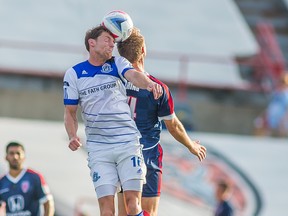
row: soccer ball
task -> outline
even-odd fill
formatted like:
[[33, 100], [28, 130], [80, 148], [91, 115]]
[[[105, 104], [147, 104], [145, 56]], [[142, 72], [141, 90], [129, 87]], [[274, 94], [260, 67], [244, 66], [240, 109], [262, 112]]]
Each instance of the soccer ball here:
[[109, 12], [107, 15], [105, 15], [102, 21], [102, 25], [104, 26], [112, 33], [115, 40], [115, 42], [120, 42], [125, 40], [131, 35], [133, 27], [133, 23], [131, 18], [126, 12], [118, 10], [117, 10]]

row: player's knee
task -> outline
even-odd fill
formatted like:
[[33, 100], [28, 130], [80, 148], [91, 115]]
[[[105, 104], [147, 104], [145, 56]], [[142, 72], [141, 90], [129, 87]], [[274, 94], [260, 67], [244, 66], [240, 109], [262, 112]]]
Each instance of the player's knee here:
[[133, 209], [131, 206], [130, 210], [128, 207], [127, 210], [127, 215], [137, 215], [141, 210], [141, 208], [136, 208], [134, 205]]
[[141, 200], [141, 194], [143, 183], [143, 181], [141, 180], [129, 180], [125, 182], [122, 185], [124, 192], [125, 196], [124, 194], [125, 199], [127, 214], [130, 215], [137, 215], [141, 210], [141, 204], [140, 206]]
[[141, 196], [140, 192], [132, 191], [130, 191], [125, 193], [125, 199], [127, 214], [130, 215], [137, 215], [141, 210], [141, 204], [140, 206], [141, 200]]
[[111, 196], [105, 196], [98, 199], [99, 206], [100, 208], [101, 216], [114, 216], [115, 214], [114, 197], [114, 195], [109, 195]]
[[113, 202], [109, 202], [109, 204], [106, 200], [106, 202], [99, 202], [100, 208], [101, 216], [114, 216], [115, 214], [115, 209], [113, 205], [112, 207], [110, 203], [114, 203]]
[[143, 215], [146, 216], [157, 216], [158, 209], [156, 209], [152, 207], [149, 207], [145, 206], [147, 207], [142, 206], [143, 211]]
[[115, 214], [116, 213], [111, 210], [107, 209], [105, 211], [104, 209], [101, 213], [101, 216], [114, 216]]

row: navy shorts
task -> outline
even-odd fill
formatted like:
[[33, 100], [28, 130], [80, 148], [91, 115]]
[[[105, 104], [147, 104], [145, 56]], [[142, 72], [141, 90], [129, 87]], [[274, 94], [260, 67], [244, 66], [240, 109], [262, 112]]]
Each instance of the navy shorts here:
[[146, 184], [143, 185], [143, 189], [142, 196], [145, 197], [155, 197], [160, 196], [162, 183], [162, 166], [163, 150], [159, 142], [154, 148], [146, 150], [143, 150], [143, 154], [145, 163], [147, 168], [146, 180]]

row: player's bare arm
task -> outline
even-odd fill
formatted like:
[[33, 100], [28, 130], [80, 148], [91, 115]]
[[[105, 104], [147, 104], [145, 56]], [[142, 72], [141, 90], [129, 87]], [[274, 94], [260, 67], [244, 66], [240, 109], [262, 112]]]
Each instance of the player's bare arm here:
[[54, 216], [55, 210], [54, 206], [54, 202], [53, 199], [49, 199], [51, 200], [47, 200], [43, 205], [44, 209], [44, 216]]
[[201, 145], [199, 141], [195, 141], [191, 140], [186, 131], [183, 125], [177, 117], [172, 118], [174, 119], [168, 120], [164, 120], [166, 126], [171, 135], [179, 142], [188, 148], [189, 151], [193, 154], [198, 157], [199, 161], [203, 161], [206, 157], [206, 148], [202, 145]]
[[4, 201], [0, 201], [0, 215], [2, 216], [6, 216], [6, 203]]
[[153, 92], [154, 98], [157, 99], [161, 97], [163, 93], [162, 87], [158, 84], [149, 79], [144, 73], [137, 72], [136, 70], [128, 70], [125, 74], [126, 79], [132, 83], [137, 87], [141, 88], [142, 89], [146, 89], [151, 92]]
[[64, 120], [65, 128], [67, 132], [69, 139], [69, 148], [73, 151], [74, 151], [80, 148], [82, 145], [80, 141], [80, 139], [77, 135], [78, 125], [77, 114], [77, 110], [78, 106], [76, 105], [67, 105], [65, 106], [64, 115]]

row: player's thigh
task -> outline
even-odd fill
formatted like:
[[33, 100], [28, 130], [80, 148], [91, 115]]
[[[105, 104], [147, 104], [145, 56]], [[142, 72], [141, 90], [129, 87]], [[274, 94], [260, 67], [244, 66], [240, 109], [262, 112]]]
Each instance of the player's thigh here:
[[117, 168], [121, 184], [129, 180], [135, 179], [137, 180], [141, 180], [145, 181], [146, 169], [146, 167], [144, 161], [142, 152], [142, 148], [140, 144], [135, 144], [133, 145], [127, 144], [118, 149], [119, 159], [117, 162]]
[[88, 157], [88, 165], [90, 169], [90, 175], [93, 182], [95, 188], [105, 185], [112, 185], [116, 187], [118, 186], [119, 182], [118, 174], [117, 172], [117, 168], [114, 161], [111, 158], [111, 161], [107, 155], [106, 154], [108, 153], [104, 152], [103, 154], [99, 154], [99, 152], [89, 152]]

